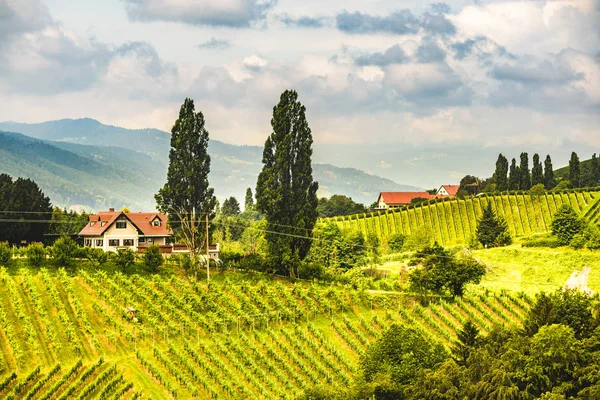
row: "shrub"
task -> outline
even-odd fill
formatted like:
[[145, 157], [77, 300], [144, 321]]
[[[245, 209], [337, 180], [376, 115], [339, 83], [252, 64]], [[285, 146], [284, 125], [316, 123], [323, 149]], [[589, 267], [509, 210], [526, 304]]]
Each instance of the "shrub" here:
[[0, 265], [5, 266], [9, 265], [11, 261], [12, 257], [12, 253], [8, 243], [6, 242], [0, 242]]
[[418, 250], [431, 245], [434, 240], [432, 234], [423, 226], [405, 238], [403, 249], [407, 251], [413, 251]]
[[163, 264], [164, 260], [159, 246], [153, 245], [148, 247], [141, 257], [145, 265], [150, 268], [151, 272], [157, 272], [159, 267]]
[[97, 249], [89, 249], [87, 252], [86, 256], [87, 258], [95, 267], [99, 267], [105, 264], [108, 260], [108, 254], [101, 249], [99, 248], [95, 248]]
[[575, 249], [583, 249], [585, 246], [587, 242], [586, 238], [583, 233], [579, 233], [575, 235], [574, 235], [570, 242], [570, 246]]
[[522, 244], [523, 247], [542, 247], [555, 248], [560, 246], [557, 237], [553, 236], [547, 234], [545, 235], [537, 235], [525, 238]]
[[529, 191], [529, 194], [533, 196], [539, 197], [543, 196], [546, 192], [545, 185], [542, 183], [534, 185]]
[[551, 226], [552, 233], [557, 237], [560, 245], [569, 245], [571, 241], [576, 234], [581, 233], [584, 228], [584, 224], [575, 212], [570, 206], [563, 204], [555, 214], [554, 214]]
[[78, 246], [74, 240], [67, 236], [60, 237], [62, 238], [57, 239], [52, 248], [52, 257], [56, 265], [69, 268], [73, 266], [73, 258], [78, 254], [79, 250]]
[[26, 254], [28, 261], [29, 265], [36, 267], [40, 267], [43, 263], [46, 257], [46, 251], [42, 243], [33, 243], [28, 246], [26, 250]]
[[120, 271], [126, 272], [135, 262], [135, 253], [130, 249], [128, 248], [117, 251], [113, 257], [113, 261], [116, 266], [122, 270]]
[[400, 252], [402, 249], [406, 238], [404, 234], [400, 233], [395, 233], [389, 237], [388, 240], [388, 246], [391, 251], [396, 252]]
[[316, 263], [301, 262], [298, 270], [298, 277], [302, 279], [321, 279], [324, 274], [324, 268], [320, 265]]

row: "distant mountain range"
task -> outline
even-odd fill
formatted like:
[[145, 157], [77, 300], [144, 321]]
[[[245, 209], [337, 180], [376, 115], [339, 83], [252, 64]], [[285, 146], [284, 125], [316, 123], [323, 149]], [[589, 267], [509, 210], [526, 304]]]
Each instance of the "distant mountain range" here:
[[[139, 210], [150, 210], [156, 207], [153, 196], [166, 180], [170, 134], [154, 129], [131, 130], [113, 126], [104, 125], [93, 119], [67, 119], [36, 124], [25, 124], [10, 122], [0, 122], [0, 172], [15, 176], [29, 177], [35, 180], [56, 205], [65, 206], [79, 205], [94, 210], [126, 207]], [[247, 187], [255, 189], [256, 179], [262, 167], [262, 146], [239, 146], [211, 140], [209, 146], [212, 162], [209, 180], [220, 200], [233, 195], [242, 201]], [[314, 177], [320, 184], [319, 196], [343, 194], [367, 205], [375, 201], [380, 191], [404, 191], [421, 190], [417, 187], [398, 184], [391, 180], [368, 174], [355, 168], [341, 168], [328, 164], [314, 163]]]

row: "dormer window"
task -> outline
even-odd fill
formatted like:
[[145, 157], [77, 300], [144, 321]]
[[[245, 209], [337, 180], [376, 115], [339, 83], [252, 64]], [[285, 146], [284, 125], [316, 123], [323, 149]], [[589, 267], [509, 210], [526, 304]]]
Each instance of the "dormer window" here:
[[101, 227], [103, 227], [106, 223], [107, 222], [103, 221], [100, 223]]
[[95, 221], [91, 221], [90, 223], [90, 227], [94, 226], [96, 222]]
[[158, 219], [156, 219], [152, 221], [152, 225], [156, 227], [160, 226], [161, 225], [161, 221]]

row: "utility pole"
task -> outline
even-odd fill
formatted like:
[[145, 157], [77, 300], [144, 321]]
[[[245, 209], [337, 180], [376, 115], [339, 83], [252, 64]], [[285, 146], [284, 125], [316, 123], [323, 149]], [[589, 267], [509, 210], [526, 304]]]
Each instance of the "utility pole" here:
[[206, 225], [205, 229], [206, 239], [206, 254], [207, 260], [206, 258], [207, 266], [207, 283], [209, 283], [210, 279], [210, 272], [209, 268], [210, 266], [209, 245], [209, 225], [208, 213], [206, 216], [205, 222], [206, 221], [205, 225]]

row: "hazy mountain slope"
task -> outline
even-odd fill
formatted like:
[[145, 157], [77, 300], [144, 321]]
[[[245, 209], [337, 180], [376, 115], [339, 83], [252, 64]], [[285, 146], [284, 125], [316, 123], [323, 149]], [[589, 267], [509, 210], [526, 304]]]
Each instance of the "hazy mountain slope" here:
[[[153, 209], [155, 205], [153, 195], [165, 183], [169, 147], [168, 134], [155, 130], [130, 130], [102, 125], [96, 121], [87, 119], [56, 121], [38, 124], [1, 123], [0, 126], [9, 126], [29, 132], [46, 140], [41, 140], [14, 133], [3, 133], [0, 149], [7, 156], [0, 163], [1, 172], [6, 172], [12, 175], [30, 177], [38, 181], [55, 204], [62, 206], [81, 204], [95, 209], [125, 206], [138, 209]], [[212, 156], [210, 182], [220, 200], [235, 195], [241, 202], [248, 187], [255, 188], [257, 177], [262, 167], [262, 146], [238, 146], [212, 140], [209, 144], [209, 152]], [[345, 194], [362, 203], [371, 204], [381, 190], [416, 190], [411, 186], [399, 185], [392, 181], [351, 168], [340, 168], [327, 164], [314, 164], [314, 177], [320, 184], [319, 195]], [[77, 142], [89, 142], [87, 134], [93, 130], [94, 145], [84, 145]], [[136, 146], [133, 144], [149, 142], [153, 144]], [[76, 129], [89, 129], [83, 132]], [[63, 141], [50, 141], [57, 138]]]

